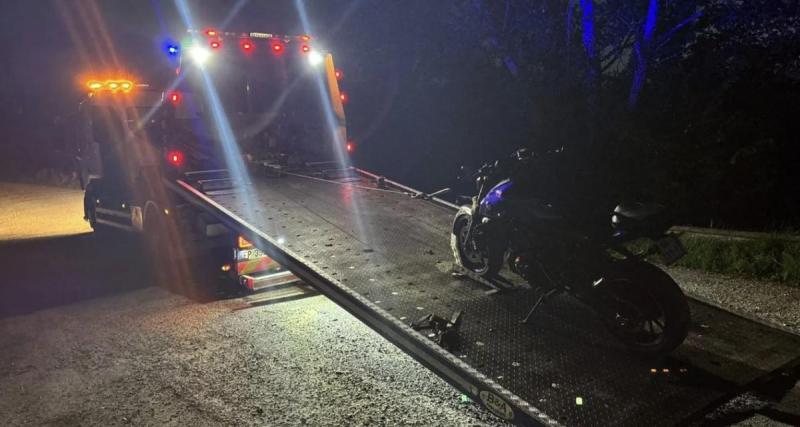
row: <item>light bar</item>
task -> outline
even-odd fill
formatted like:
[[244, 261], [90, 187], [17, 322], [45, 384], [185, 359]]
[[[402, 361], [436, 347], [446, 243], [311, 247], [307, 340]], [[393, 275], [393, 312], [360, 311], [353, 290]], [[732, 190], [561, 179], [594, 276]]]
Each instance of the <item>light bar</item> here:
[[115, 79], [113, 80], [104, 80], [106, 81], [93, 80], [87, 81], [86, 86], [93, 92], [104, 91], [129, 93], [133, 89], [134, 85], [132, 81], [124, 79]]

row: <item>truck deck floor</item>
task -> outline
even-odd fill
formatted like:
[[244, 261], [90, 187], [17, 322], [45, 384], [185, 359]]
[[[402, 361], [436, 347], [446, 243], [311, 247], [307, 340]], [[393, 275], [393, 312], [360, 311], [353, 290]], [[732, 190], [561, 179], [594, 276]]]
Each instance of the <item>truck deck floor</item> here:
[[[179, 180], [180, 190], [229, 224], [257, 241], [257, 245], [290, 268], [303, 264], [299, 277], [314, 276], [313, 285], [469, 395], [501, 415], [511, 416], [518, 424], [583, 425], [673, 425], [703, 413], [743, 387], [798, 362], [800, 338], [696, 301], [691, 302], [693, 324], [687, 341], [667, 360], [646, 361], [630, 356], [604, 328], [588, 308], [568, 297], [554, 297], [536, 312], [529, 324], [519, 324], [535, 300], [534, 292], [524, 285], [489, 293], [486, 286], [454, 273], [453, 256], [449, 243], [453, 209], [428, 201], [414, 198], [400, 192], [375, 189], [370, 179], [345, 184], [293, 176], [278, 178], [260, 178], [238, 191], [204, 193]], [[411, 322], [431, 312], [448, 319], [457, 310], [463, 311], [457, 346], [446, 351], [423, 334], [408, 327]], [[493, 398], [498, 396], [513, 409], [513, 413]]]

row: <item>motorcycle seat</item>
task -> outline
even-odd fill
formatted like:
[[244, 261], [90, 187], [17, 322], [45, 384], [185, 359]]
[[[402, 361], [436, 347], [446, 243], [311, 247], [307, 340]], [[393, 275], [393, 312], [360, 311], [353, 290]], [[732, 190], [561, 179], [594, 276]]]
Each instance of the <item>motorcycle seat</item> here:
[[623, 203], [616, 206], [614, 210], [615, 214], [634, 220], [642, 220], [662, 212], [664, 208], [662, 205], [655, 203], [646, 203], [637, 202], [633, 203]]

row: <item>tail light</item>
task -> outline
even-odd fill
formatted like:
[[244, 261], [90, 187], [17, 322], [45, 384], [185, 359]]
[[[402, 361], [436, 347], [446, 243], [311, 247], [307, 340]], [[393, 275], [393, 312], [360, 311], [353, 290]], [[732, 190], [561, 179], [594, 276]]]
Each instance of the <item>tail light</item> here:
[[179, 105], [181, 101], [181, 96], [180, 92], [174, 91], [169, 94], [169, 99], [171, 103], [175, 106]]
[[185, 160], [183, 151], [178, 150], [172, 150], [167, 153], [167, 159], [168, 163], [175, 167], [181, 167]]

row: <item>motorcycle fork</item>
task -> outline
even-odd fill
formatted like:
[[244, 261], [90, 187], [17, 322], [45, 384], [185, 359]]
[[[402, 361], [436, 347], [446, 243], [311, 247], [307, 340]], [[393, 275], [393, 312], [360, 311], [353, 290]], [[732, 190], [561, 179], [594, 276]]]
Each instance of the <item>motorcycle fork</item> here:
[[464, 240], [465, 243], [470, 241], [475, 228], [475, 224], [478, 216], [479, 196], [472, 196], [472, 203], [470, 208], [471, 214], [469, 218], [469, 221], [467, 225], [467, 233]]

